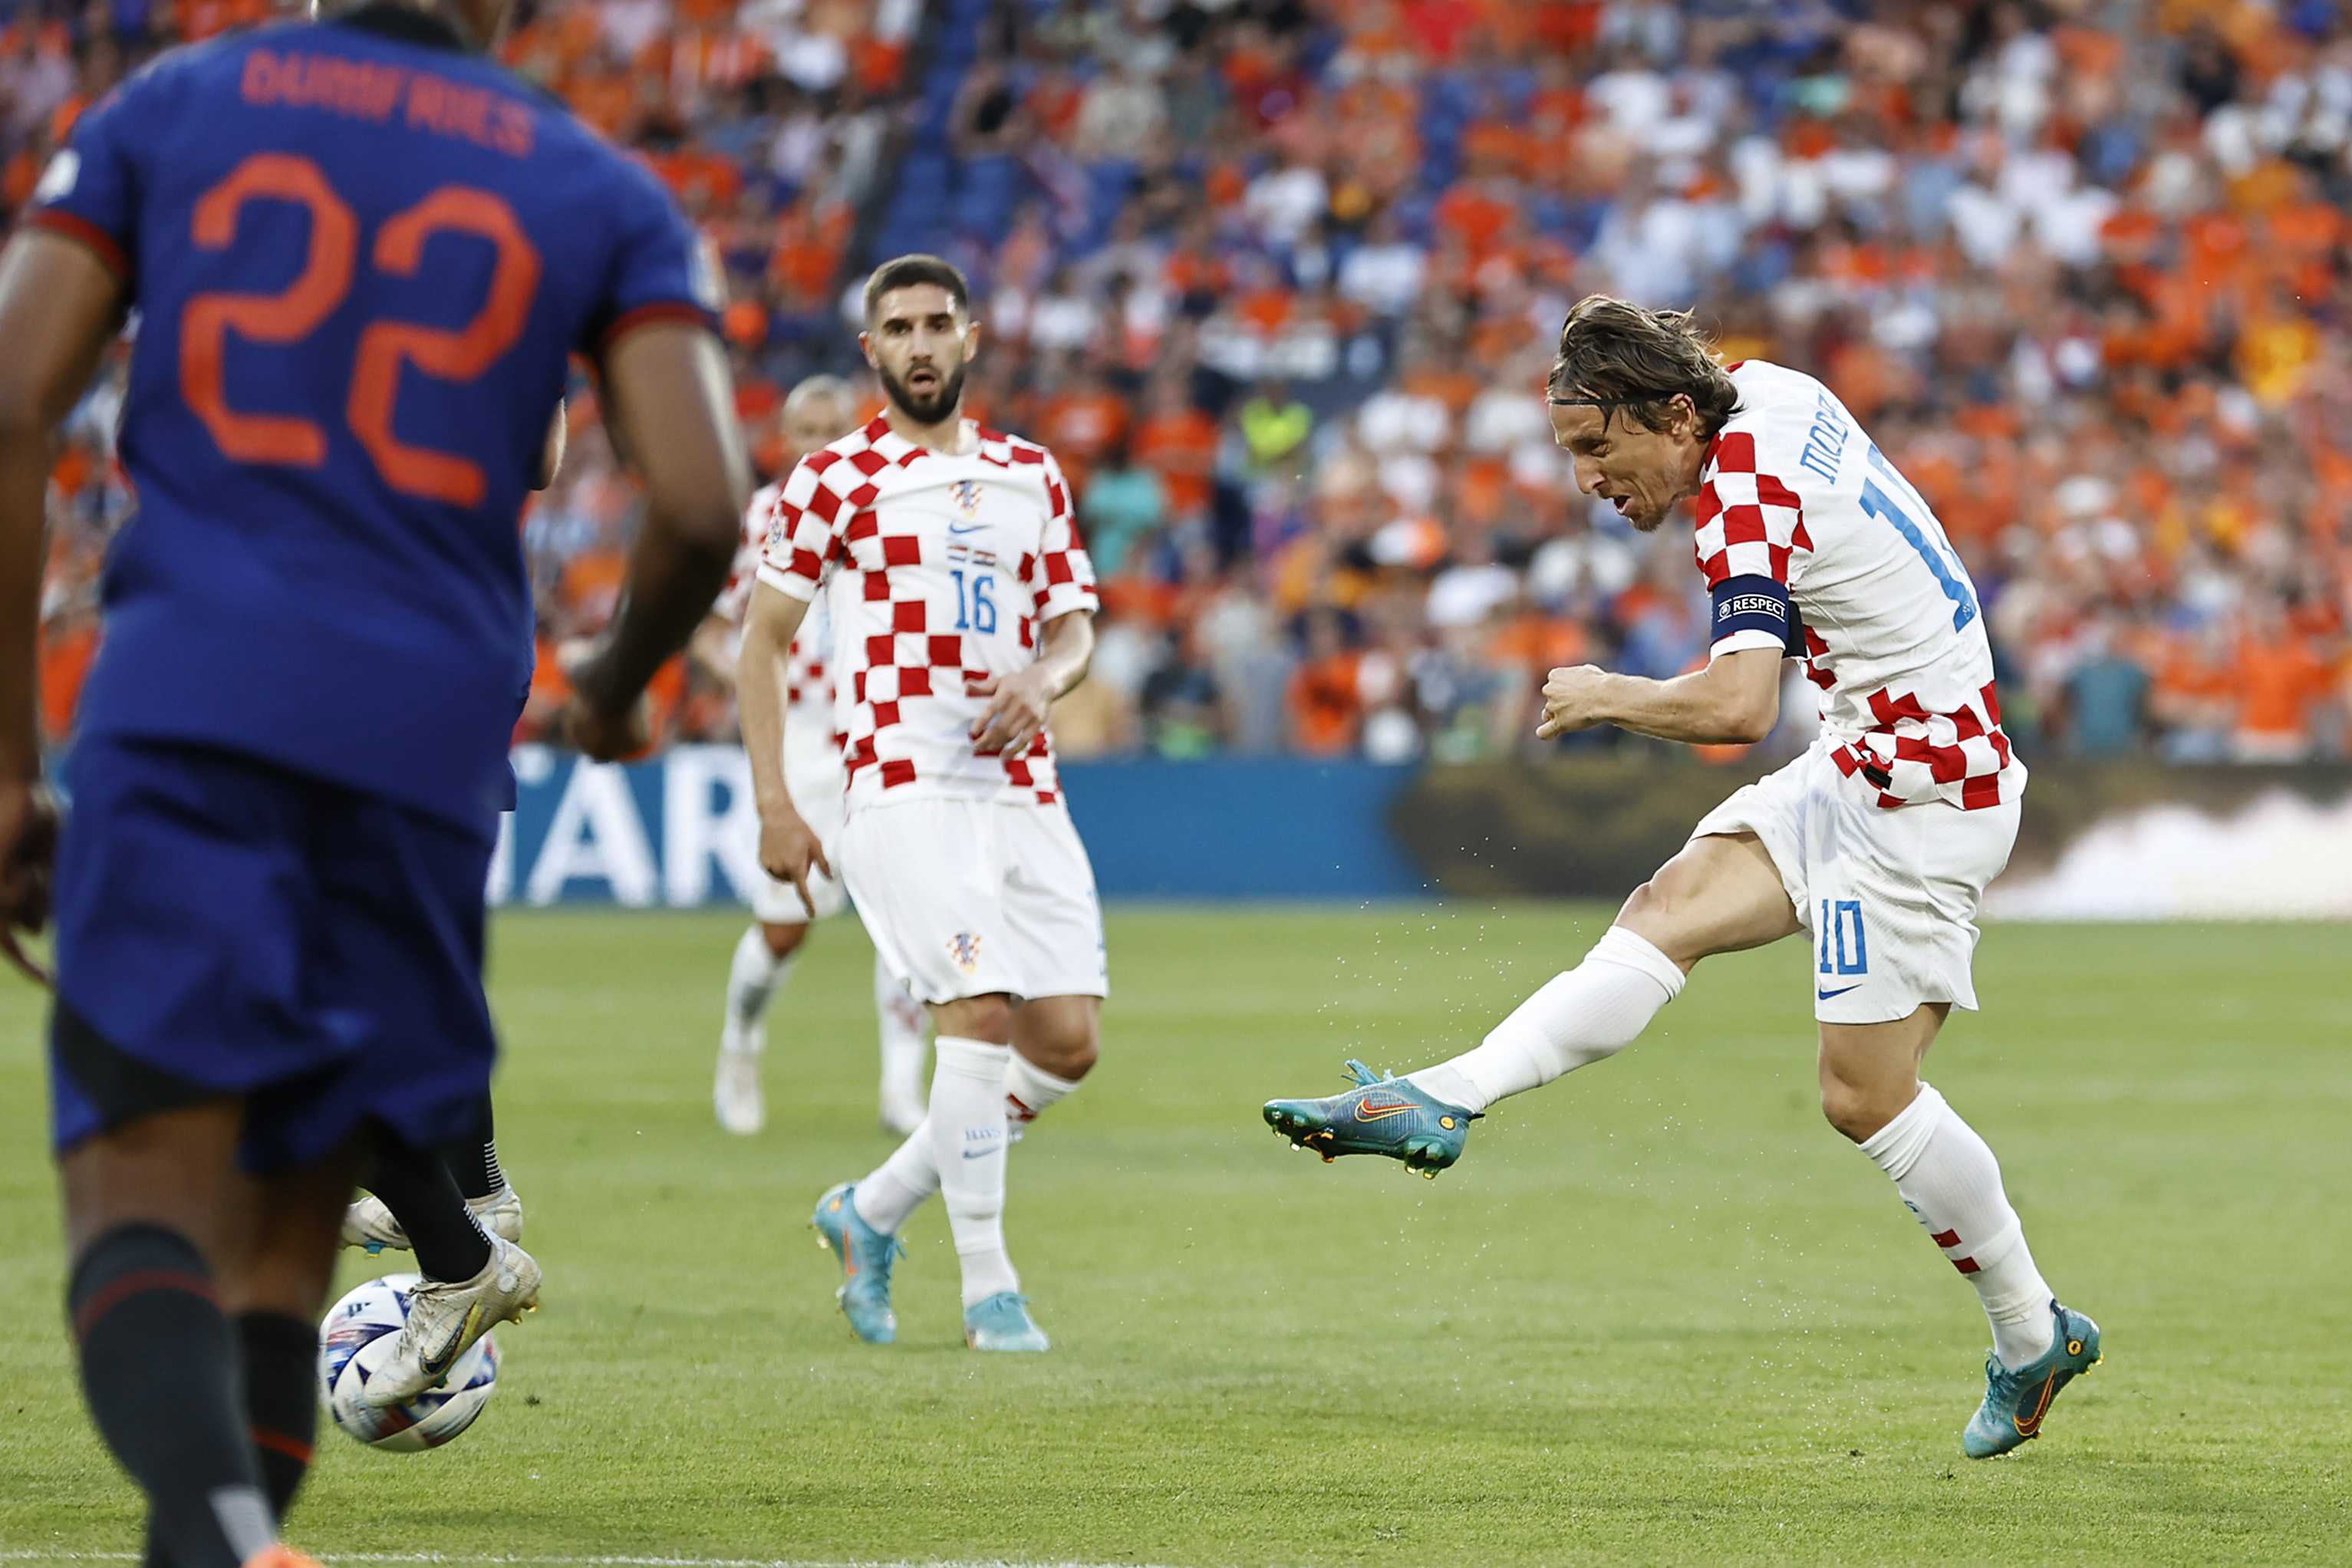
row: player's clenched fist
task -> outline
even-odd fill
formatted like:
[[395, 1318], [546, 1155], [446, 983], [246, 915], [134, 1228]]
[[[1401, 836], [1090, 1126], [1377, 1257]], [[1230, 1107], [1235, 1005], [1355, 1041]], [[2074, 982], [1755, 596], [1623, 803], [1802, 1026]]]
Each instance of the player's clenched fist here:
[[576, 696], [567, 703], [561, 719], [561, 731], [571, 745], [593, 761], [605, 763], [635, 759], [647, 753], [652, 744], [651, 704], [642, 696], [617, 715], [600, 711]]
[[761, 814], [760, 859], [763, 869], [772, 878], [793, 884], [813, 921], [818, 912], [809, 885], [813, 870], [832, 878], [833, 872], [816, 834], [796, 811], [787, 807]]
[[1545, 715], [1537, 731], [1538, 738], [1547, 739], [1587, 728], [1604, 720], [1599, 705], [1604, 685], [1611, 678], [1609, 672], [1592, 665], [1559, 668], [1550, 671], [1543, 690]]

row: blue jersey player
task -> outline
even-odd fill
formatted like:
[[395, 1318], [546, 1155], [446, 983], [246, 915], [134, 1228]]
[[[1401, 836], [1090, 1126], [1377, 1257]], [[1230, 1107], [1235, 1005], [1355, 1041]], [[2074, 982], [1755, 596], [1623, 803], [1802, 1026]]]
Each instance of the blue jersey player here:
[[[0, 264], [0, 911], [13, 929], [57, 922], [51, 1080], [70, 1259], [69, 1311], [95, 1426], [150, 1501], [151, 1558], [189, 1568], [300, 1563], [277, 1539], [314, 1432], [313, 1335], [353, 1178], [374, 1148], [422, 1149], [464, 1133], [487, 1088], [495, 1046], [481, 984], [483, 892], [530, 627], [517, 516], [575, 351], [597, 364], [617, 444], [642, 469], [648, 509], [621, 616], [575, 679], [571, 736], [600, 758], [642, 744], [644, 684], [703, 617], [726, 577], [750, 484], [690, 232], [651, 176], [481, 55], [508, 0], [446, 0], [378, 5], [226, 37], [168, 55], [83, 117]], [[62, 832], [38, 781], [33, 660], [47, 440], [128, 311], [137, 322], [120, 448], [141, 509], [115, 542], [105, 576], [106, 643], [86, 686]]]

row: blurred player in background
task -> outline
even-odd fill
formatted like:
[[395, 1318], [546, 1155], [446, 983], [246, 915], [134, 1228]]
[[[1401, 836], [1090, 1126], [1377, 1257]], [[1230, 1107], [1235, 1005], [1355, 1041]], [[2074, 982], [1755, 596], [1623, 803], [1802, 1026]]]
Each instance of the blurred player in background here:
[[1802, 758], [1736, 794], [1699, 823], [1687, 847], [1633, 894], [1581, 964], [1548, 983], [1470, 1052], [1402, 1079], [1380, 1079], [1350, 1062], [1361, 1088], [1332, 1099], [1270, 1101], [1265, 1119], [1300, 1145], [1327, 1154], [1384, 1153], [1433, 1175], [1462, 1154], [1469, 1123], [1494, 1103], [1613, 1054], [1637, 1037], [1703, 958], [1810, 932], [1824, 1115], [1895, 1182], [1901, 1198], [1980, 1298], [1993, 1333], [1985, 1398], [1962, 1436], [1967, 1455], [1990, 1458], [2037, 1436], [2051, 1400], [2100, 1358], [2098, 1325], [2056, 1301], [2035, 1265], [1990, 1149], [1917, 1071], [1951, 1007], [1976, 1008], [1971, 966], [1979, 898], [2011, 852], [2027, 773], [2001, 731], [1991, 656], [1973, 586], [1933, 513], [1830, 390], [1811, 376], [1763, 361], [1721, 366], [1688, 318], [1594, 296], [1570, 310], [1548, 385], [1552, 427], [1583, 492], [1610, 500], [1637, 530], [1653, 531], [1696, 497], [1697, 563], [1714, 597], [1711, 658], [1706, 669], [1661, 682], [1581, 666], [1551, 672], [1540, 736], [1612, 723], [1641, 734], [1695, 744], [1760, 741], [1778, 720], [1781, 658], [1797, 658], [1822, 693], [1822, 733]]
[[[714, 1105], [719, 1126], [735, 1134], [757, 1134], [766, 1122], [761, 1071], [768, 1005], [787, 981], [814, 920], [837, 915], [847, 902], [839, 880], [818, 871], [807, 885], [814, 906], [804, 905], [799, 888], [763, 874], [752, 895], [754, 921], [739, 940], [730, 963], [714, 1088]], [[789, 647], [787, 700], [793, 710], [783, 768], [792, 798], [824, 845], [835, 844], [845, 806], [846, 775], [836, 734], [828, 619], [821, 604], [813, 609]], [[921, 1009], [877, 950], [873, 978], [881, 1058], [880, 1119], [886, 1129], [903, 1137], [913, 1131], [923, 1117], [924, 1019]], [[713, 677], [732, 687], [736, 679], [743, 620], [782, 483], [761, 488], [745, 515], [741, 546], [727, 589], [691, 644], [694, 657]], [[783, 470], [849, 431], [857, 421], [855, 396], [846, 380], [821, 374], [797, 384], [782, 405]]]
[[[347, 1200], [374, 1146], [421, 1152], [469, 1132], [496, 1052], [482, 983], [485, 887], [531, 621], [516, 521], [575, 350], [597, 360], [615, 431], [642, 468], [649, 501], [624, 609], [598, 656], [574, 674], [573, 739], [602, 758], [644, 744], [646, 682], [688, 637], [723, 583], [749, 482], [710, 310], [719, 303], [684, 221], [655, 179], [480, 54], [505, 18], [503, 0], [453, 0], [435, 8], [382, 4], [170, 53], [80, 119], [0, 269], [0, 905], [11, 928], [36, 928], [57, 916], [51, 1083], [70, 1268], [68, 1310], [95, 1426], [150, 1501], [150, 1559], [189, 1568], [299, 1563], [277, 1531], [307, 1466], [316, 1420], [315, 1337]], [[58, 837], [35, 751], [34, 646], [50, 430], [72, 409], [101, 351], [131, 310], [140, 314], [120, 443], [141, 512], [115, 539], [105, 582], [106, 645], [87, 682], [72, 766], [73, 819]], [[536, 1281], [502, 1241], [442, 1341], [446, 1356], [530, 1302]]]
[[848, 785], [841, 872], [881, 955], [930, 1007], [937, 1032], [935, 1071], [926, 1121], [876, 1173], [824, 1194], [814, 1222], [845, 1269], [842, 1302], [855, 1331], [873, 1343], [896, 1338], [889, 1281], [899, 1228], [931, 1192], [943, 1192], [961, 1267], [967, 1343], [990, 1352], [1046, 1350], [1003, 1244], [1006, 1146], [1022, 1125], [1073, 1090], [1095, 1062], [1107, 977], [1101, 921], [1090, 865], [1058, 793], [1046, 719], [1053, 701], [1085, 678], [1097, 598], [1059, 466], [1045, 448], [979, 426], [961, 414], [966, 368], [981, 343], [962, 275], [937, 257], [908, 256], [877, 268], [865, 287], [863, 345], [888, 398], [884, 415], [801, 461], [778, 499], [746, 625], [740, 677], [742, 726], [758, 793], [763, 867], [806, 891], [812, 871], [830, 874], [829, 854], [786, 778], [789, 651], [814, 599], [824, 595]]

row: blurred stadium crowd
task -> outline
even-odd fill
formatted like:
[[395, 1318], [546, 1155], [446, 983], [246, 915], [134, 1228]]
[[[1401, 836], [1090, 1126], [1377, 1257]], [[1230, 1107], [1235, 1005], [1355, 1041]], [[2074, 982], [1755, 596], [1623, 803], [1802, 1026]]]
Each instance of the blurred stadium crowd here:
[[[2352, 18], [2336, 0], [527, 0], [507, 58], [659, 169], [725, 259], [742, 413], [768, 464], [782, 394], [812, 371], [857, 371], [854, 294], [866, 265], [908, 248], [940, 251], [972, 277], [988, 337], [971, 384], [976, 413], [1053, 446], [1075, 479], [1107, 599], [1096, 678], [1056, 711], [1066, 752], [1237, 751], [1473, 758], [1528, 750], [1544, 669], [1586, 660], [1664, 676], [1704, 658], [1705, 597], [1676, 529], [1646, 542], [1575, 495], [1538, 395], [1565, 306], [1594, 289], [1700, 310], [1731, 357], [1770, 357], [1824, 375], [1935, 505], [1980, 585], [2002, 670], [2005, 720], [2028, 753], [2150, 752], [2177, 760], [2340, 758], [2352, 747]], [[20, 4], [0, 36], [0, 201], [19, 207], [79, 109], [160, 46], [267, 17], [266, 0]], [[635, 501], [594, 424], [593, 396], [576, 401], [572, 461], [524, 521], [547, 648], [609, 615]], [[94, 579], [105, 536], [130, 510], [110, 464], [111, 393], [82, 407], [55, 476], [56, 542], [46, 607], [48, 723], [61, 734], [99, 633]], [[663, 683], [672, 737], [731, 736], [727, 689], [682, 666]], [[562, 681], [547, 658], [523, 735], [550, 712]]]

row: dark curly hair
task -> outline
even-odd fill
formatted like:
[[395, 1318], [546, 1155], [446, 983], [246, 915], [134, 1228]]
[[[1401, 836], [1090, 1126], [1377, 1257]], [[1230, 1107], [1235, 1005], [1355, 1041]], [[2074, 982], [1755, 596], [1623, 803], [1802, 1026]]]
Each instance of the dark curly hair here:
[[1690, 312], [1650, 310], [1598, 293], [1580, 300], [1568, 313], [1546, 389], [1550, 401], [1598, 406], [1605, 423], [1621, 408], [1653, 431], [1664, 427], [1668, 404], [1676, 395], [1689, 397], [1701, 420], [1703, 436], [1711, 439], [1738, 409], [1738, 392]]
[[867, 322], [872, 322], [882, 296], [895, 289], [928, 284], [944, 289], [958, 311], [970, 314], [970, 289], [961, 271], [939, 256], [911, 252], [884, 263], [871, 273], [863, 290], [863, 310]]

